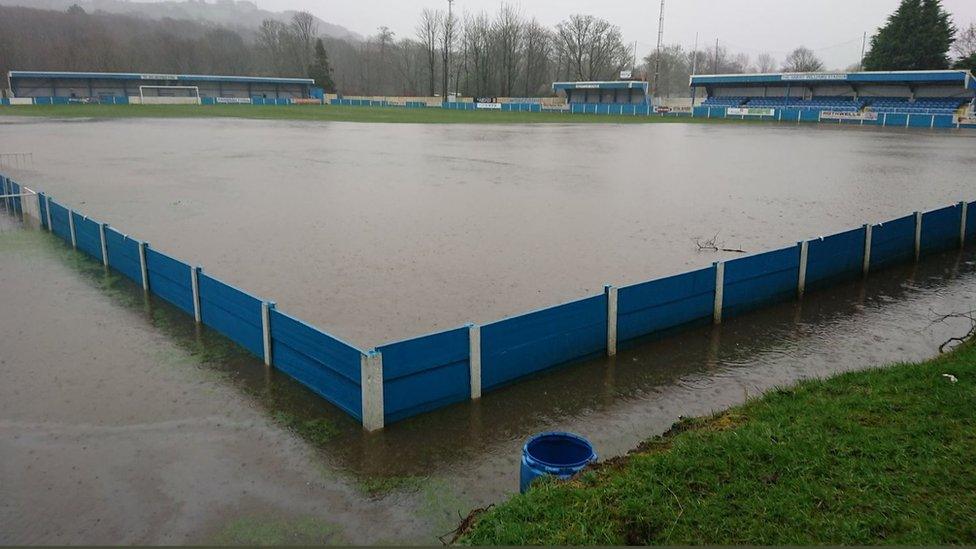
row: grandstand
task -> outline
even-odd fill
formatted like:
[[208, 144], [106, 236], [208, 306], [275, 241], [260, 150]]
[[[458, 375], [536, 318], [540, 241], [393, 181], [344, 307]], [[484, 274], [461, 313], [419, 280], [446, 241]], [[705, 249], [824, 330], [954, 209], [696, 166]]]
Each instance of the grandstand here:
[[[732, 109], [735, 114], [752, 112], [760, 116], [781, 116], [783, 110], [843, 113], [874, 119], [879, 115], [929, 115], [935, 124], [937, 117], [948, 116], [962, 117], [971, 116], [976, 95], [976, 79], [966, 70], [940, 71], [864, 72], [844, 73], [794, 73], [715, 75], [692, 75], [690, 83], [693, 90], [704, 87], [707, 97], [700, 106], [705, 108]], [[804, 116], [801, 111], [796, 118]]]
[[648, 83], [643, 81], [594, 81], [592, 82], [556, 82], [552, 84], [552, 90], [557, 96], [565, 98], [569, 105], [649, 105], [648, 90]]
[[275, 103], [312, 97], [315, 92], [313, 80], [301, 78], [164, 74], [35, 71], [9, 71], [8, 76], [9, 97], [32, 99], [34, 104], [58, 104], [81, 102], [118, 104], [137, 103], [171, 104], [178, 103]]

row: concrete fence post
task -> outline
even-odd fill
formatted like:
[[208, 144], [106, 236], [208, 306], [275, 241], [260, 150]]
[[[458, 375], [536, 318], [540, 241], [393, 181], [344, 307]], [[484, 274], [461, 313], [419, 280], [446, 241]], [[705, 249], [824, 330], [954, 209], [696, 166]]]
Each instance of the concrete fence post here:
[[101, 249], [102, 260], [105, 267], [109, 267], [109, 261], [107, 248], [106, 233], [106, 229], [107, 225], [104, 223], [99, 224], [99, 230]]
[[960, 202], [961, 211], [960, 234], [960, 248], [963, 248], [965, 246], [967, 226], [968, 203], [964, 201]]
[[920, 257], [921, 253], [921, 242], [922, 220], [922, 212], [915, 212], [915, 224], [914, 247], [914, 256], [916, 261], [918, 261]]
[[371, 351], [361, 357], [362, 420], [364, 429], [371, 432], [384, 428], [383, 372], [382, 355], [375, 351]]
[[74, 219], [73, 211], [69, 209], [67, 212], [68, 213], [69, 229], [71, 244], [74, 249], [77, 249], [77, 243], [75, 227], [73, 219]]
[[805, 292], [809, 247], [809, 241], [803, 241], [798, 244], [799, 248], [799, 258], [798, 281], [798, 285], [797, 290], [798, 296], [802, 298]]
[[45, 196], [47, 227], [49, 232], [53, 232], [53, 229], [51, 211], [50, 196], [46, 195]]
[[607, 300], [607, 335], [607, 357], [614, 357], [617, 353], [617, 331], [618, 309], [618, 289], [610, 285], [605, 285], [605, 293]]
[[716, 272], [714, 301], [713, 320], [714, 324], [719, 324], [722, 322], [722, 318], [724, 294], [724, 279], [725, 263], [721, 261], [714, 263]]
[[865, 232], [862, 273], [865, 276], [869, 275], [871, 259], [872, 239], [872, 224], [865, 224], [864, 227]]
[[469, 361], [470, 383], [470, 395], [471, 399], [480, 399], [482, 395], [481, 348], [481, 341], [480, 326], [474, 325], [469, 325]]
[[200, 267], [191, 267], [191, 285], [195, 322], [199, 324], [202, 322], [202, 317], [199, 286], [199, 274], [203, 269]]
[[146, 242], [140, 242], [138, 246], [142, 281], [142, 286], [144, 291], [149, 291], [149, 284], [148, 269], [146, 255], [146, 248], [150, 245]]
[[261, 303], [262, 330], [263, 338], [264, 362], [266, 366], [272, 366], [272, 343], [271, 336], [270, 313], [276, 306], [275, 302], [266, 302]]

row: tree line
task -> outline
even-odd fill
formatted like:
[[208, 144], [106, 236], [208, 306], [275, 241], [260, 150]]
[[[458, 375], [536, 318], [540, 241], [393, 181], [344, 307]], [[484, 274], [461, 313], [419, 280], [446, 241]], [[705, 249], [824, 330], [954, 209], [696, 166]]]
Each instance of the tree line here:
[[[317, 20], [307, 12], [297, 12], [288, 23], [269, 19], [253, 30], [175, 19], [154, 20], [100, 12], [87, 13], [76, 5], [65, 12], [18, 7], [0, 7], [0, 70], [38, 70], [116, 71], [245, 75], [310, 76], [325, 89], [351, 95], [398, 95], [533, 96], [548, 95], [553, 80], [615, 80], [621, 70], [636, 70], [639, 76], [656, 82], [659, 97], [676, 97], [688, 94], [688, 77], [693, 73], [814, 72], [826, 69], [813, 50], [801, 46], [781, 60], [765, 53], [752, 58], [718, 44], [692, 52], [675, 43], [638, 60], [615, 24], [591, 15], [575, 14], [550, 28], [523, 14], [515, 4], [501, 4], [497, 11], [459, 14], [452, 10], [422, 10], [412, 36], [399, 36], [386, 26], [362, 41], [320, 36]], [[971, 25], [958, 35], [938, 0], [905, 0], [874, 38], [862, 66], [869, 70], [937, 69], [950, 67], [953, 52], [959, 66], [976, 66], [976, 27]], [[860, 62], [846, 69], [858, 70]]]

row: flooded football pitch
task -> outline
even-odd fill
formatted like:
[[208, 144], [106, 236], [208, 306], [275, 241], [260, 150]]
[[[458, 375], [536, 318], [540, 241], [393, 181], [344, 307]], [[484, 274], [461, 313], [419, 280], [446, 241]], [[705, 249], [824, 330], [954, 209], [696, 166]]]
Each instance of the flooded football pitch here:
[[[702, 327], [636, 343], [613, 358], [580, 363], [366, 435], [356, 421], [169, 306], [44, 233], [26, 230], [0, 215], [0, 370], [0, 427], [1, 543], [433, 543], [471, 509], [497, 501], [516, 491], [520, 443], [534, 432], [561, 428], [585, 434], [604, 458], [621, 454], [685, 416], [702, 415], [799, 379], [930, 356], [963, 326], [933, 321], [942, 314], [976, 307], [976, 255], [973, 250], [943, 254], [735, 319], [719, 327]], [[281, 309], [365, 346], [472, 321], [481, 322], [597, 292], [606, 283], [627, 284], [707, 264], [723, 256], [697, 250], [696, 236], [755, 252], [972, 197], [973, 139], [964, 134], [775, 126], [411, 126], [199, 120], [68, 122], [0, 121], [3, 148], [34, 152], [34, 166], [13, 176], [240, 287], [277, 301]]]

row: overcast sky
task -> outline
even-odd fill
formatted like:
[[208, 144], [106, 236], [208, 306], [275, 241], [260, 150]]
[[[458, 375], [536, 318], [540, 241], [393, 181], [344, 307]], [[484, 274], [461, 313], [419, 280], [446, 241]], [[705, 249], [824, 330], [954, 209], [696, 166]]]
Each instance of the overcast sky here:
[[[680, 43], [691, 50], [698, 32], [701, 48], [713, 47], [717, 38], [732, 51], [748, 53], [752, 58], [766, 50], [781, 61], [788, 51], [802, 44], [814, 49], [830, 68], [844, 68], [859, 61], [863, 32], [870, 36], [899, 4], [899, 0], [666, 0], [664, 33], [665, 43]], [[386, 25], [399, 35], [413, 37], [418, 14], [425, 7], [446, 8], [448, 0], [254, 0], [262, 8], [276, 11], [286, 9], [307, 9], [324, 20], [338, 24], [363, 35], [374, 34], [379, 26]], [[602, 17], [621, 27], [625, 40], [631, 43], [637, 41], [639, 54], [643, 55], [655, 48], [658, 26], [659, 0], [523, 0], [515, 3], [527, 17], [534, 17], [548, 25], [554, 25], [573, 13], [585, 13]], [[976, 21], [976, 0], [943, 0], [943, 4], [953, 16], [958, 28]], [[496, 11], [500, 3], [496, 0], [455, 0], [455, 8], [461, 12]]]

